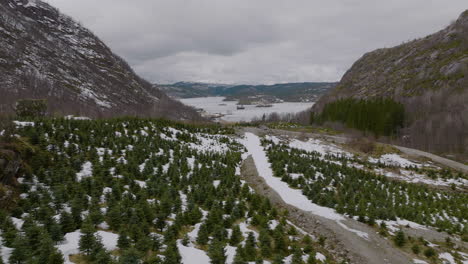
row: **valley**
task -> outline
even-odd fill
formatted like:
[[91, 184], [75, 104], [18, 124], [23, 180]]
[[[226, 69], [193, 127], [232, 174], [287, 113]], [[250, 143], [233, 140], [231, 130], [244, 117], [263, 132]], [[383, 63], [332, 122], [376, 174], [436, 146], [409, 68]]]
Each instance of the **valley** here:
[[[31, 171], [18, 178], [8, 194], [19, 203], [13, 211], [2, 213], [2, 256], [5, 263], [40, 258], [45, 247], [50, 255], [62, 254], [66, 263], [89, 262], [111, 263], [112, 259], [137, 258], [149, 263], [194, 263], [205, 263], [218, 258], [224, 263], [262, 259], [266, 263], [298, 263], [298, 258], [308, 263], [439, 263], [447, 258], [462, 262], [468, 261], [466, 235], [467, 175], [420, 157], [410, 157], [398, 151], [378, 155], [364, 154], [343, 141], [316, 135], [247, 127], [207, 125], [195, 126], [161, 120], [137, 119], [94, 120], [76, 120], [72, 119], [44, 119], [16, 122], [16, 132], [37, 148], [37, 163], [31, 163]], [[94, 246], [86, 250], [86, 233]], [[41, 249], [25, 254], [29, 247]], [[33, 241], [33, 233], [44, 239]], [[397, 242], [401, 231], [404, 243]]]

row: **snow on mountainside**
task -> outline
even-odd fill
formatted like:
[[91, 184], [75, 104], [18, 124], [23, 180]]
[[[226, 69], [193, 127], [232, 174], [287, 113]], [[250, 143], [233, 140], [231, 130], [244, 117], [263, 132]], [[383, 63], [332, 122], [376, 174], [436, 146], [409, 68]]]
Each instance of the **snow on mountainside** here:
[[81, 114], [91, 116], [138, 115], [145, 116], [162, 116], [180, 119], [192, 119], [198, 116], [192, 109], [170, 99], [162, 92], [135, 74], [126, 62], [114, 53], [94, 34], [69, 17], [61, 13], [55, 8], [39, 0], [1, 0], [0, 5], [0, 86], [1, 94], [0, 111], [11, 111], [15, 100], [23, 98], [47, 98], [49, 102], [49, 109], [52, 113], [73, 114]]

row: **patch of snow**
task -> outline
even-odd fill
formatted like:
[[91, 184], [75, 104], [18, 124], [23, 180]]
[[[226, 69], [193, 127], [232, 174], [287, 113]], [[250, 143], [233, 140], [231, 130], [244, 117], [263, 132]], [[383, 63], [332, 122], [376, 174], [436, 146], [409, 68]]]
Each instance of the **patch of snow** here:
[[12, 217], [11, 218], [11, 219], [13, 223], [18, 230], [22, 230], [21, 229], [24, 223], [24, 220], [18, 218]]
[[326, 256], [325, 256], [319, 252], [317, 252], [315, 256], [316, 259], [322, 262], [325, 262], [326, 258]]
[[421, 164], [415, 163], [406, 159], [401, 157], [400, 155], [396, 154], [392, 153], [394, 154], [386, 154], [381, 156], [379, 160], [380, 160], [380, 162], [385, 164], [388, 165], [402, 167], [412, 166], [421, 167]]
[[444, 253], [439, 254], [439, 258], [447, 261], [448, 264], [457, 264], [457, 263], [454, 258], [450, 253], [446, 252]]
[[24, 127], [31, 126], [35, 126], [35, 123], [33, 122], [17, 121], [13, 121], [17, 127]]
[[[66, 234], [62, 243], [56, 246], [58, 249], [64, 255], [65, 264], [74, 264], [70, 261], [69, 256], [70, 255], [79, 253], [79, 242], [81, 234], [80, 230], [79, 230]], [[118, 235], [116, 234], [104, 231], [97, 231], [96, 234], [100, 236], [102, 240], [104, 247], [108, 250], [113, 250], [117, 248]]]
[[321, 154], [323, 156], [327, 154], [344, 155], [348, 157], [351, 157], [352, 155], [342, 150], [338, 147], [330, 143], [325, 143], [320, 140], [316, 139], [310, 139], [306, 142], [295, 139], [294, 139], [289, 143], [289, 147], [298, 149], [303, 150], [309, 152], [317, 152]]
[[76, 173], [76, 177], [77, 181], [81, 181], [83, 178], [87, 177], [91, 177], [92, 175], [92, 163], [88, 161], [82, 165], [82, 168], [80, 172]]
[[147, 183], [145, 181], [135, 180], [135, 183], [139, 185], [141, 189], [142, 188], [146, 188], [147, 187]]
[[193, 263], [202, 264], [206, 263], [206, 264], [210, 263], [210, 259], [205, 251], [192, 247], [188, 247], [183, 245], [180, 241], [177, 241], [177, 246], [179, 251], [182, 258], [182, 263], [186, 264]]
[[358, 235], [358, 236], [363, 238], [367, 240], [369, 240], [369, 236], [368, 233], [355, 229], [351, 228], [347, 226], [343, 223], [341, 221], [337, 221], [338, 224], [343, 228]]
[[216, 188], [219, 186], [220, 182], [220, 180], [215, 180], [214, 179], [213, 184]]

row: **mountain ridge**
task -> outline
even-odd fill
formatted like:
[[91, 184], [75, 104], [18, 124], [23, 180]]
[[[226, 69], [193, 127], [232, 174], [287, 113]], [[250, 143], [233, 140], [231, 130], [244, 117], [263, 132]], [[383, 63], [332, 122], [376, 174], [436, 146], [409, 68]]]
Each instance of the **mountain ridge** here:
[[[175, 119], [195, 119], [199, 118], [194, 110], [173, 100], [136, 74], [130, 66], [120, 57], [112, 52], [110, 48], [89, 30], [47, 3], [37, 0], [3, 0], [0, 4], [0, 73], [0, 89], [4, 95], [0, 100], [0, 111], [11, 112], [14, 108], [14, 102], [19, 99], [30, 98], [48, 98], [49, 112], [53, 114], [72, 114], [87, 115], [91, 117], [107, 117], [129, 115], [164, 117]], [[176, 107], [181, 111], [173, 111]]]
[[335, 88], [320, 99], [313, 107], [314, 113], [320, 113], [326, 104], [344, 98], [356, 98], [363, 99], [379, 97], [391, 98], [403, 104], [407, 114], [407, 120], [398, 140], [408, 146], [436, 152], [455, 153], [466, 152], [468, 146], [468, 95], [468, 10], [463, 12], [457, 20], [447, 27], [431, 35], [402, 44], [392, 48], [379, 49], [365, 54], [352, 65]]
[[203, 97], [210, 96], [224, 96], [228, 98], [228, 100], [237, 100], [260, 95], [274, 97], [273, 99], [287, 101], [299, 101], [301, 102], [314, 101], [329, 89], [333, 88], [336, 83], [319, 82], [278, 83], [269, 85], [263, 84], [218, 84], [191, 82], [177, 82], [177, 83], [166, 85], [158, 85], [159, 88], [174, 97], [181, 98]]

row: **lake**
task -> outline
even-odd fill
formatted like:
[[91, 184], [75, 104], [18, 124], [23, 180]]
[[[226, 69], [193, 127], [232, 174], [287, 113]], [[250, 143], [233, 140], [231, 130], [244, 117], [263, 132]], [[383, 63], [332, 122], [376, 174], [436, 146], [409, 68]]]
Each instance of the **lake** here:
[[198, 108], [204, 109], [207, 113], [212, 114], [220, 113], [226, 115], [221, 119], [229, 122], [250, 121], [254, 118], [261, 118], [265, 114], [276, 112], [280, 114], [289, 113], [295, 113], [303, 111], [313, 106], [314, 102], [292, 102], [276, 103], [271, 107], [257, 107], [254, 105], [245, 105], [245, 110], [237, 110], [237, 101], [223, 101], [225, 97], [201, 97], [195, 98], [178, 99], [184, 104]]

